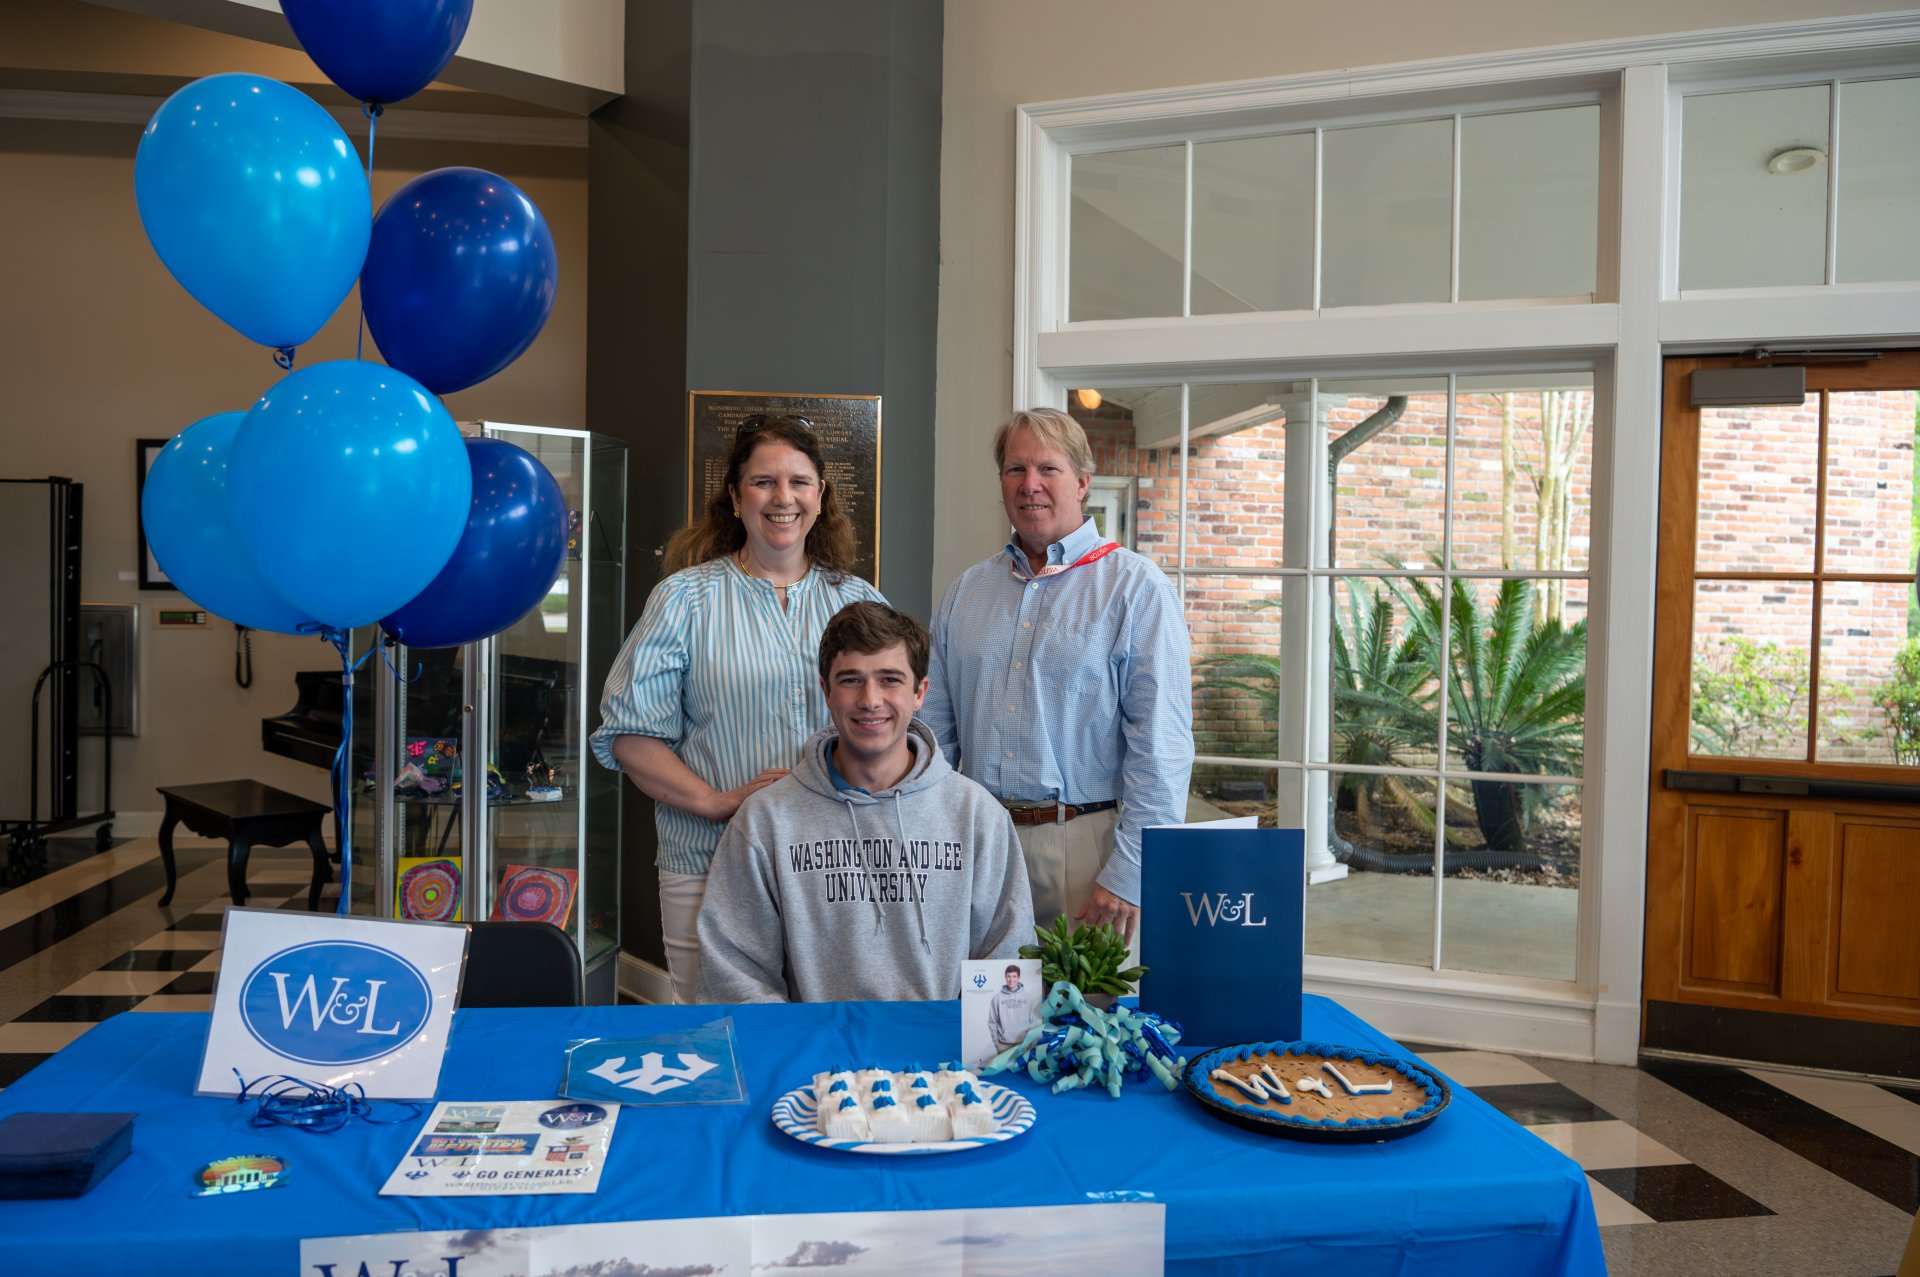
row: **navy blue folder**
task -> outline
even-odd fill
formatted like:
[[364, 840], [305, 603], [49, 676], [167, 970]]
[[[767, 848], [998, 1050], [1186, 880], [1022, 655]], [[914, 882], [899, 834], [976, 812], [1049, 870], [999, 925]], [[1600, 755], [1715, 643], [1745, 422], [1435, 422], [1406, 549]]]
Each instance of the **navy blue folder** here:
[[1182, 1050], [1255, 1041], [1291, 1041], [1300, 1038], [1304, 937], [1304, 846], [1302, 830], [1184, 827], [1162, 827], [1143, 831], [1142, 960], [1150, 969], [1139, 987], [1141, 1006], [1182, 1023]]

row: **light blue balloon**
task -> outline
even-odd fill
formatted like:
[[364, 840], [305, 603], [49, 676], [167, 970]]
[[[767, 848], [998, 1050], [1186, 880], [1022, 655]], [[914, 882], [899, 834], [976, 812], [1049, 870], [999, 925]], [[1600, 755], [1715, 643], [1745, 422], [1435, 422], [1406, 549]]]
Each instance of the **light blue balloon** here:
[[232, 441], [246, 413], [228, 412], [201, 419], [178, 434], [155, 459], [142, 487], [141, 516], [149, 547], [170, 582], [197, 606], [241, 626], [290, 634], [313, 620], [271, 591], [243, 550], [229, 511], [229, 464]]
[[371, 623], [403, 606], [428, 585], [448, 561], [466, 526], [473, 478], [460, 431], [440, 401], [405, 374], [372, 362], [330, 361], [290, 373], [266, 393], [245, 416], [232, 445], [229, 490], [232, 514], [252, 562], [272, 590], [321, 622], [342, 629]]
[[140, 219], [157, 254], [177, 280], [212, 313], [253, 341], [273, 348], [299, 346], [319, 331], [350, 291], [365, 259], [371, 224], [371, 194], [361, 160], [336, 121], [312, 99], [277, 80], [231, 72], [194, 81], [169, 97], [153, 115], [139, 143], [134, 176]]

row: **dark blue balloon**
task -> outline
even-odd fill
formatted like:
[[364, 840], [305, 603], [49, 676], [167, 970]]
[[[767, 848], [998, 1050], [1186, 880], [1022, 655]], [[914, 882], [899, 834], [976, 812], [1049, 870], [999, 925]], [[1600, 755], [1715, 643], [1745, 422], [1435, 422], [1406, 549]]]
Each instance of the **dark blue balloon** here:
[[448, 394], [491, 377], [516, 359], [537, 337], [553, 305], [558, 273], [557, 254], [545, 219], [531, 200], [508, 180], [480, 169], [457, 167], [426, 172], [403, 185], [386, 201], [375, 218], [360, 289], [367, 325], [387, 363], [407, 373], [436, 394]]
[[346, 298], [365, 260], [372, 203], [361, 160], [336, 122], [312, 99], [283, 83], [255, 75], [233, 73], [196, 80], [169, 97], [153, 115], [138, 145], [134, 174], [138, 212], [154, 249], [175, 278], [210, 311], [247, 337], [268, 347], [299, 346], [315, 334]]
[[232, 515], [252, 563], [272, 591], [314, 619], [340, 629], [373, 623], [414, 597], [436, 577], [459, 541], [471, 500], [471, 475], [458, 427], [438, 400], [397, 370], [360, 361], [330, 361], [282, 377], [250, 410], [233, 438], [228, 489]]
[[417, 597], [380, 623], [387, 632], [413, 648], [454, 647], [499, 633], [523, 617], [548, 594], [564, 563], [569, 523], [569, 510], [558, 483], [542, 463], [520, 447], [494, 438], [467, 438], [465, 442], [472, 471], [472, 503], [465, 530], [444, 569]]
[[231, 515], [227, 485], [231, 444], [245, 414], [232, 411], [207, 417], [186, 428], [163, 449], [148, 472], [141, 494], [141, 515], [150, 550], [175, 588], [199, 607], [248, 628], [292, 634], [314, 623], [312, 618], [286, 602], [270, 589], [247, 555]]
[[474, 0], [281, 0], [281, 7], [302, 47], [330, 80], [360, 102], [390, 104], [409, 98], [437, 77], [457, 51], [469, 25]]

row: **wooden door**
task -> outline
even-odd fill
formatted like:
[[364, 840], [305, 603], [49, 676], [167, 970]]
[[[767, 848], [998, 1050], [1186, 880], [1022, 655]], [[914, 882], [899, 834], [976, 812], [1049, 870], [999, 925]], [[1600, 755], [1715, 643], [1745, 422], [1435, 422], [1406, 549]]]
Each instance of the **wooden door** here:
[[1919, 507], [1914, 492], [1920, 354], [1807, 367], [1804, 401], [1775, 407], [1693, 407], [1694, 372], [1755, 365], [1733, 358], [1668, 360], [1665, 385], [1648, 860], [1643, 1040], [1649, 1047], [1920, 1077], [1920, 638], [1920, 608], [1912, 594]]

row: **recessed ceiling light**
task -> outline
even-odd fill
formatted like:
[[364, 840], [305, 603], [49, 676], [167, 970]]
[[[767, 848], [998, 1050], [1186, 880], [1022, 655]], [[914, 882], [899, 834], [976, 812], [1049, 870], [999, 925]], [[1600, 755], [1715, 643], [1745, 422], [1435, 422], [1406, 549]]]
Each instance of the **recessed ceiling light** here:
[[1780, 150], [1769, 159], [1766, 166], [1769, 172], [1776, 174], [1790, 174], [1803, 172], [1818, 166], [1825, 158], [1824, 152], [1817, 147], [1800, 146]]

